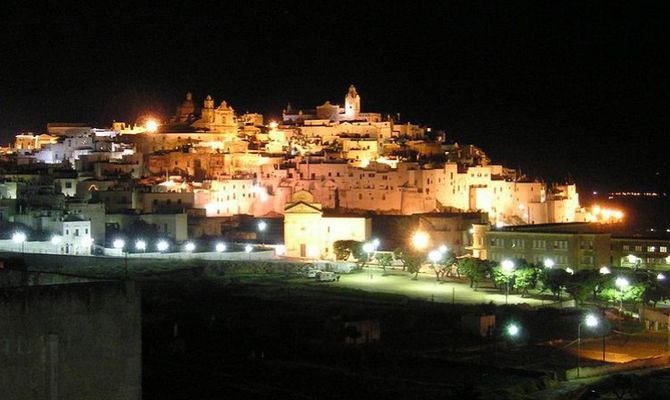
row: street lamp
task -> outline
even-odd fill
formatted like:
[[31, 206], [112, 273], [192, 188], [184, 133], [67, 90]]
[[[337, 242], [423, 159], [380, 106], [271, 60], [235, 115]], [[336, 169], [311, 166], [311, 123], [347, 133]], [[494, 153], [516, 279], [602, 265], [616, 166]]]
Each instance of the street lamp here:
[[599, 269], [599, 273], [603, 275], [606, 275], [611, 273], [611, 270], [606, 266], [604, 266]]
[[514, 323], [509, 323], [511, 324], [508, 324], [505, 330], [506, 334], [511, 338], [516, 338], [519, 334], [521, 329], [520, 328], [518, 324]]
[[265, 231], [267, 227], [267, 223], [265, 221], [261, 220], [258, 224], [258, 228], [259, 232], [261, 232], [262, 241], [262, 245], [264, 246], [265, 236]]
[[545, 259], [544, 262], [544, 267], [550, 269], [551, 269], [555, 266], [555, 262], [551, 259]]
[[157, 244], [157, 250], [160, 252], [164, 252], [168, 250], [169, 246], [168, 242], [164, 240], [160, 240]]
[[506, 300], [505, 304], [508, 304], [509, 284], [510, 279], [511, 277], [510, 275], [513, 271], [515, 266], [514, 265], [513, 261], [506, 259], [501, 262], [501, 267], [504, 274], [506, 278], [506, 289], [505, 300]]
[[380, 240], [377, 238], [376, 238], [372, 240], [372, 244], [373, 244], [375, 250], [377, 250], [377, 249], [380, 245]]
[[15, 232], [12, 236], [12, 241], [15, 243], [20, 244], [21, 248], [21, 253], [24, 253], [24, 244], [27, 239], [26, 233], [22, 232]]
[[411, 240], [414, 248], [420, 251], [425, 249], [428, 245], [429, 241], [429, 237], [428, 234], [422, 231], [416, 231], [412, 236]]
[[433, 268], [435, 268], [435, 264], [441, 260], [442, 258], [442, 253], [438, 250], [432, 250], [428, 255], [429, 260], [432, 262], [433, 266]]
[[658, 273], [656, 277], [656, 278], [658, 281], [662, 281], [666, 280], [666, 276], [662, 273]]
[[581, 363], [581, 328], [584, 323], [587, 327], [592, 328], [598, 326], [599, 321], [597, 317], [593, 314], [587, 314], [584, 320], [579, 322], [578, 327], [578, 358], [577, 375], [578, 379], [580, 375]]
[[367, 260], [370, 261], [370, 256], [375, 250], [375, 246], [373, 242], [366, 242], [363, 246], [362, 248], [363, 250], [367, 255]]
[[140, 251], [145, 252], [146, 248], [146, 242], [142, 240], [137, 240], [135, 244], [135, 246], [136, 250]]
[[441, 244], [438, 249], [440, 253], [445, 254], [448, 252], [448, 248], [445, 244]]
[[244, 249], [244, 251], [248, 254], [249, 260], [251, 259], [251, 255], [250, 255], [253, 249], [251, 245], [249, 244], [247, 244]]
[[121, 250], [124, 254], [124, 271], [125, 279], [128, 279], [128, 252], [124, 251], [125, 245], [125, 241], [121, 239], [115, 239], [113, 242], [113, 248]]
[[185, 250], [189, 252], [193, 252], [194, 251], [196, 247], [194, 243], [192, 242], [187, 242], [185, 246]]
[[616, 287], [619, 289], [620, 293], [620, 314], [624, 313], [623, 312], [623, 295], [624, 291], [629, 285], [629, 280], [624, 277], [618, 277], [615, 282]]
[[226, 251], [226, 244], [222, 242], [218, 242], [215, 247], [216, 251], [220, 253]]

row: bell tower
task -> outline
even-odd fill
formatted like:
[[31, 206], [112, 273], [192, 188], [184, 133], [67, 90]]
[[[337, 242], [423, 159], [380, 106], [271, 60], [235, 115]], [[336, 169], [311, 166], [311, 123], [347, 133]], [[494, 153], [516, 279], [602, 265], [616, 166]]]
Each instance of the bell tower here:
[[360, 97], [357, 93], [355, 86], [352, 84], [349, 88], [347, 95], [345, 97], [345, 119], [358, 119], [360, 112]]

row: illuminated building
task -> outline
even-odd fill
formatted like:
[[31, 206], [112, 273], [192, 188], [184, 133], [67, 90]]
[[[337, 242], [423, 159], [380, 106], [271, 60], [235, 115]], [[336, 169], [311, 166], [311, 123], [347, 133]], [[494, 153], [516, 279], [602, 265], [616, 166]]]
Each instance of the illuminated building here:
[[371, 234], [371, 224], [370, 219], [356, 216], [324, 217], [321, 204], [317, 203], [309, 192], [301, 191], [295, 193], [286, 205], [284, 212], [284, 241], [286, 249], [286, 255], [290, 257], [311, 258], [325, 258], [334, 259], [333, 243], [338, 240], [354, 240], [363, 242], [369, 239]]
[[670, 264], [670, 239], [659, 237], [637, 237], [611, 232], [605, 224], [576, 222], [578, 223], [549, 224], [533, 226], [515, 226], [494, 230], [483, 229], [486, 253], [481, 253], [479, 257], [497, 261], [507, 259], [522, 258], [534, 263], [542, 263], [549, 258], [559, 268], [593, 268], [598, 269], [606, 266], [623, 267], [668, 268]]

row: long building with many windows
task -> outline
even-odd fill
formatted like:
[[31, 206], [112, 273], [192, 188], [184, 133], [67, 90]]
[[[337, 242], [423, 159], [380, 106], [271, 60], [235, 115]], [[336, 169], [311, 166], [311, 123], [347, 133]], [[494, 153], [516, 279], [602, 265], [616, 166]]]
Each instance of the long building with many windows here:
[[480, 245], [474, 248], [474, 253], [481, 258], [499, 261], [506, 259], [524, 259], [536, 263], [542, 263], [546, 260], [552, 260], [556, 266], [564, 268], [600, 268], [604, 266], [625, 267], [632, 267], [636, 266], [654, 269], [663, 269], [670, 268], [670, 237], [644, 237], [625, 235], [611, 231], [611, 226], [588, 223], [568, 223], [566, 224], [552, 224], [516, 226], [492, 230], [476, 229], [473, 243]]

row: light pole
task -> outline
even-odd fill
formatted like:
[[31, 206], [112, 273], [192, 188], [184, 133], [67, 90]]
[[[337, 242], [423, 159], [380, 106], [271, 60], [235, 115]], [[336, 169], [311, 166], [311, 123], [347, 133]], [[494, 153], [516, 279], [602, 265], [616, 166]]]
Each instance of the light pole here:
[[551, 269], [555, 266], [555, 262], [551, 259], [545, 259], [544, 262], [544, 267], [550, 269]]
[[629, 281], [624, 277], [618, 277], [615, 282], [616, 287], [619, 289], [620, 293], [620, 309], [619, 307], [620, 314], [623, 314], [623, 297], [624, 291], [629, 285]]
[[27, 235], [23, 232], [15, 232], [12, 236], [12, 241], [15, 243], [20, 244], [21, 252], [23, 255], [24, 251], [24, 244], [27, 239]]
[[192, 252], [194, 251], [196, 247], [194, 243], [192, 242], [187, 242], [185, 246], [185, 250], [188, 252]]
[[251, 245], [249, 244], [247, 244], [244, 249], [247, 254], [248, 254], [248, 259], [251, 260], [251, 253], [253, 249]]
[[267, 227], [267, 223], [265, 221], [261, 220], [259, 222], [257, 227], [261, 234], [262, 240], [262, 245], [264, 248], [265, 235], [265, 231]]
[[577, 377], [580, 378], [581, 360], [581, 328], [582, 324], [586, 324], [587, 327], [592, 328], [597, 326], [599, 321], [597, 317], [592, 314], [588, 314], [584, 319], [584, 320], [579, 322], [578, 327], [578, 356], [577, 373]]
[[219, 253], [219, 258], [223, 259], [223, 255], [222, 254], [225, 250], [226, 252], [226, 244], [222, 242], [220, 242], [216, 244], [216, 252]]
[[366, 242], [363, 246], [362, 248], [363, 250], [367, 255], [367, 261], [369, 262], [371, 258], [371, 252], [372, 254], [375, 250], [375, 246], [373, 242]]
[[509, 284], [510, 279], [511, 277], [510, 275], [514, 269], [514, 265], [513, 261], [506, 259], [501, 262], [501, 266], [504, 276], [505, 274], [506, 280], [506, 287], [505, 300], [505, 304], [508, 304]]
[[438, 250], [432, 250], [428, 255], [429, 260], [432, 262], [433, 268], [434, 270], [437, 262], [438, 263], [442, 258], [443, 254]]
[[120, 249], [124, 255], [124, 274], [126, 281], [128, 278], [128, 252], [124, 250], [125, 246], [125, 241], [121, 239], [115, 239], [113, 242], [113, 247], [116, 249]]

